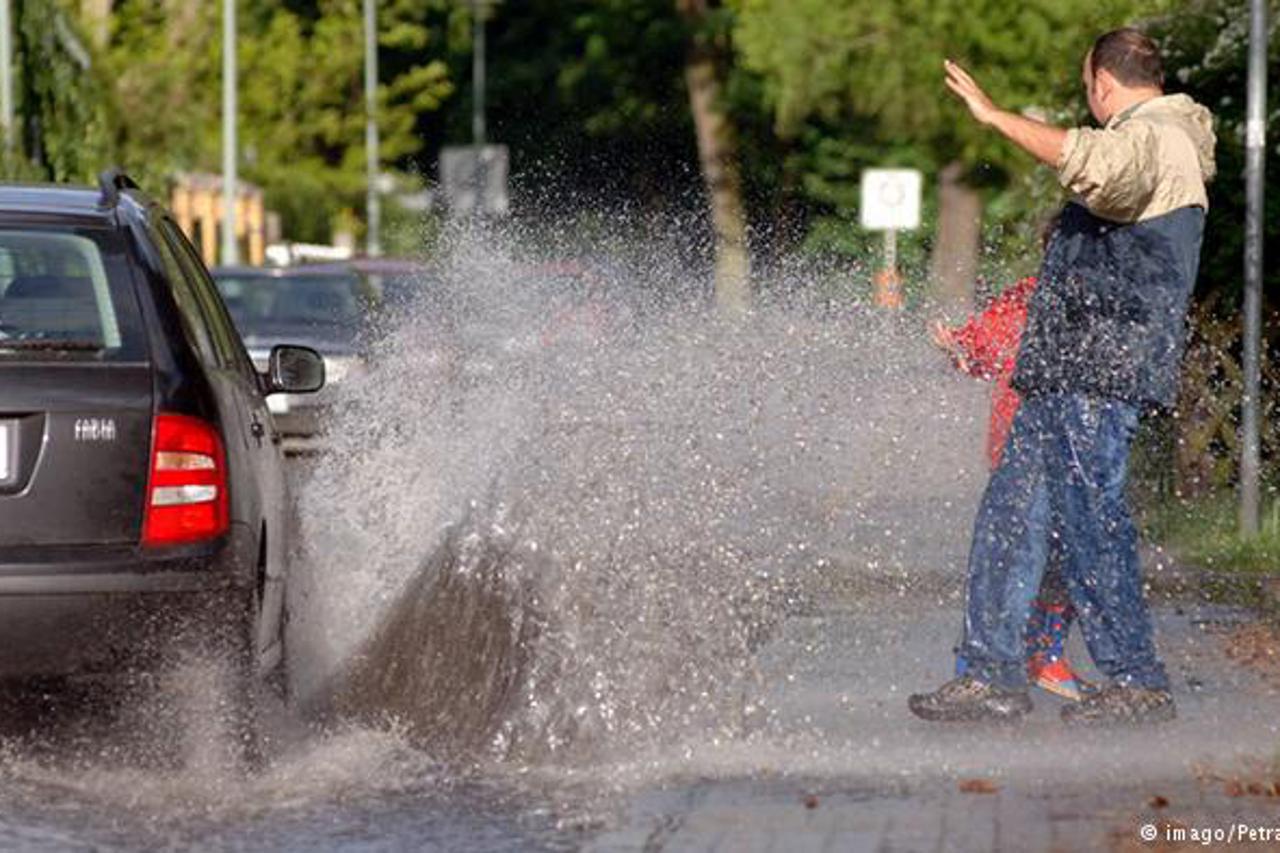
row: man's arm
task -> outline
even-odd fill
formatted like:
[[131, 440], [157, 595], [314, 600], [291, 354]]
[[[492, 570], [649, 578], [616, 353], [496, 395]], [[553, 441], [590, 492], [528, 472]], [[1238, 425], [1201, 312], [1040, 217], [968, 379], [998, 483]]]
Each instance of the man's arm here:
[[1011, 141], [1041, 161], [1055, 168], [1059, 165], [1068, 131], [1003, 110], [997, 107], [966, 71], [948, 59], [945, 64], [947, 86], [964, 101], [973, 115], [978, 121], [995, 129]]
[[994, 115], [990, 125], [1007, 138], [1039, 160], [1056, 169], [1060, 163], [1067, 134], [1066, 130], [1012, 113], [1001, 110]]

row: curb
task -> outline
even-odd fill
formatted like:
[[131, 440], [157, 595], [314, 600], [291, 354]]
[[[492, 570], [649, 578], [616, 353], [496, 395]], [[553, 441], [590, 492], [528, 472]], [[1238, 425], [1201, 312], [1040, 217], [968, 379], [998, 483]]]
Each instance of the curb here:
[[1154, 545], [1142, 545], [1140, 554], [1146, 587], [1150, 593], [1171, 597], [1195, 596], [1206, 599], [1230, 599], [1258, 610], [1265, 614], [1280, 614], [1280, 566], [1275, 573], [1265, 574], [1219, 571], [1181, 562], [1169, 551]]
[[1259, 582], [1264, 611], [1271, 615], [1280, 615], [1280, 574], [1263, 577]]

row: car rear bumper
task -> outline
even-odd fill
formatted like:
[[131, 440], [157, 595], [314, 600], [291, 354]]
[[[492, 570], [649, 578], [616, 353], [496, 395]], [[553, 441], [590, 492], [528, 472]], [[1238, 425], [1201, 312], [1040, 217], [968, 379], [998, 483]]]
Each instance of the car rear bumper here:
[[233, 585], [228, 578], [220, 577], [206, 571], [147, 572], [127, 571], [96, 571], [82, 573], [49, 575], [21, 574], [0, 576], [0, 609], [5, 603], [5, 599], [44, 595], [63, 596], [92, 595], [119, 595], [165, 593], [203, 592], [227, 589]]
[[217, 613], [229, 613], [244, 598], [226, 590], [219, 592], [100, 594], [0, 595], [0, 678], [103, 675], [134, 669], [151, 669], [163, 658], [179, 628]]
[[91, 559], [68, 548], [60, 552], [27, 553], [11, 548], [0, 549], [0, 677], [73, 675], [106, 673], [143, 665], [162, 654], [176, 626], [227, 612], [247, 599], [243, 589], [253, 576], [242, 564], [255, 550], [242, 541], [247, 534], [233, 527], [233, 534], [212, 545], [183, 549], [163, 555], [144, 554], [134, 549], [99, 552]]

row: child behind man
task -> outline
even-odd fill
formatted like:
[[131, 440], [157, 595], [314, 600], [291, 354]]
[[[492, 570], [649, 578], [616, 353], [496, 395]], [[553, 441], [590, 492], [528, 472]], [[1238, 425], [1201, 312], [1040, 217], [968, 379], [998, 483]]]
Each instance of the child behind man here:
[[[978, 378], [994, 382], [988, 433], [988, 456], [992, 471], [998, 466], [1021, 399], [1011, 384], [1021, 337], [1026, 321], [1028, 303], [1036, 285], [1036, 277], [1027, 277], [1006, 289], [981, 312], [973, 315], [963, 325], [952, 327], [937, 320], [930, 331], [933, 342], [948, 353], [957, 368]], [[1046, 690], [1072, 700], [1079, 700], [1086, 683], [1074, 671], [1066, 657], [1065, 644], [1075, 614], [1061, 572], [1058, 549], [1052, 540], [1049, 544], [1049, 561], [1027, 625], [1026, 636], [1029, 681]], [[1047, 247], [1057, 217], [1045, 229], [1044, 242]], [[965, 660], [957, 656], [956, 675], [962, 675], [965, 670]]]

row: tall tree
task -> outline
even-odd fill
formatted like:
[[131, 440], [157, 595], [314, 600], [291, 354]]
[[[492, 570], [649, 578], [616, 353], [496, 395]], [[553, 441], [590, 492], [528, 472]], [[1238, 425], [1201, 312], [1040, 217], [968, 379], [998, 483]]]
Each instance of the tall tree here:
[[[238, 44], [242, 169], [246, 179], [264, 186], [268, 207], [281, 212], [285, 230], [293, 239], [326, 241], [337, 219], [351, 216], [363, 206], [365, 178], [364, 164], [363, 41], [359, 0], [320, 0], [310, 3], [279, 0], [242, 0]], [[220, 39], [209, 37], [221, 27], [220, 4], [161, 0], [121, 0], [115, 9], [110, 54], [122, 114], [121, 147], [126, 163], [160, 183], [178, 170], [217, 169], [219, 146]], [[408, 166], [423, 143], [416, 129], [419, 116], [438, 109], [453, 91], [443, 55], [442, 23], [431, 15], [447, 7], [447, 0], [384, 0], [378, 4], [380, 64], [380, 156], [384, 164]]]
[[729, 58], [726, 21], [731, 20], [708, 0], [676, 0], [677, 8], [688, 24], [691, 31], [685, 70], [690, 107], [696, 129], [700, 162], [709, 202], [715, 237], [715, 295], [718, 306], [729, 312], [741, 312], [750, 306], [750, 269], [746, 217], [740, 169], [737, 137], [724, 92], [725, 65]]
[[[713, 164], [728, 163], [738, 187], [736, 204], [768, 179], [769, 167], [747, 170], [738, 165], [739, 158], [764, 149], [755, 135], [737, 136], [743, 115], [762, 117], [747, 129], [772, 140], [767, 112], [753, 104], [745, 110], [730, 61], [731, 10], [714, 3], [696, 4], [690, 19], [673, 0], [526, 0], [503, 4], [488, 30], [488, 95], [490, 138], [511, 146], [513, 189], [530, 227], [546, 227], [553, 221], [558, 240], [570, 219], [588, 229], [615, 214], [627, 216], [634, 226], [668, 233], [672, 223], [706, 222], [706, 238], [678, 248], [699, 254], [701, 245], [716, 246], [716, 229], [703, 170], [687, 72], [693, 50], [718, 60], [718, 92], [698, 103], [727, 118], [728, 135], [713, 134], [711, 142], [729, 141], [737, 152], [730, 159], [713, 158]], [[432, 130], [434, 143], [469, 140], [467, 71], [470, 60], [469, 40], [459, 40], [452, 66], [463, 92]], [[731, 245], [745, 249], [746, 214], [735, 217], [742, 225]], [[744, 251], [739, 268], [748, 269]], [[644, 241], [627, 241], [637, 250]]]
[[1061, 121], [1079, 117], [1078, 84], [1080, 60], [1095, 34], [1124, 23], [1141, 10], [1159, 5], [1159, 0], [1041, 0], [1015, 4], [999, 0], [898, 0], [892, 3], [869, 3], [864, 0], [734, 0], [739, 13], [735, 36], [744, 64], [765, 77], [780, 134], [795, 135], [813, 118], [833, 122], [852, 115], [869, 117], [886, 165], [913, 165], [938, 178], [938, 232], [933, 263], [945, 299], [969, 302], [978, 247], [981, 191], [1029, 172], [1032, 161], [967, 120], [941, 86], [943, 58], [952, 57], [969, 65], [999, 102], [1013, 108], [1039, 106]]
[[90, 40], [84, 37], [76, 20], [57, 0], [21, 0], [12, 4], [15, 120], [12, 155], [5, 155], [0, 167], [6, 177], [58, 181], [91, 181], [113, 155], [113, 93], [110, 81]]

